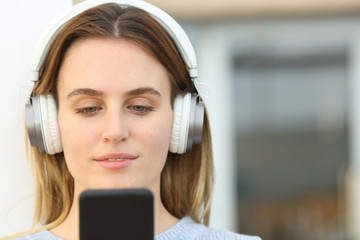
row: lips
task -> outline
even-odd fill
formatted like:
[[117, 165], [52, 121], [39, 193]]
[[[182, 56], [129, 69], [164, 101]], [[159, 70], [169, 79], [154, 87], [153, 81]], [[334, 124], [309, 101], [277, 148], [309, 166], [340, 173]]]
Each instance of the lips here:
[[119, 169], [127, 167], [132, 164], [132, 162], [138, 158], [138, 157], [139, 156], [126, 153], [112, 153], [104, 155], [103, 155], [95, 159], [94, 159], [100, 166], [105, 168], [108, 169]]
[[132, 160], [137, 158], [137, 156], [135, 155], [124, 153], [110, 153], [112, 154], [107, 154], [99, 157], [94, 160], [99, 161], [119, 161], [128, 160]]

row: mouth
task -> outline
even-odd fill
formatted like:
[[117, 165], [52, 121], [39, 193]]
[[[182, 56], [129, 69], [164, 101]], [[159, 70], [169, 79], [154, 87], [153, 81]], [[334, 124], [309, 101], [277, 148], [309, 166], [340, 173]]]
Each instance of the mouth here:
[[120, 169], [125, 168], [131, 165], [138, 157], [139, 156], [131, 154], [125, 153], [109, 153], [111, 154], [106, 154], [99, 157], [93, 160], [96, 162], [102, 167], [108, 169]]

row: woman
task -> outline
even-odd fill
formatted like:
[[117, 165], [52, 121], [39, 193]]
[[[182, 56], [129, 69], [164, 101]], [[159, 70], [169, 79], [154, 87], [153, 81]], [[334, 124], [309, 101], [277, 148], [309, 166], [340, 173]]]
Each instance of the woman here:
[[[137, 7], [127, 6], [115, 3], [100, 4], [105, 1], [89, 1], [94, 7], [86, 7], [84, 11], [75, 10], [71, 12], [72, 16], [54, 33], [49, 46], [45, 48], [40, 66], [38, 79], [33, 88], [30, 108], [37, 104], [46, 105], [48, 117], [41, 111], [41, 118], [49, 122], [49, 130], [40, 138], [29, 125], [36, 114], [27, 109], [28, 130], [31, 143], [37, 146], [29, 149], [30, 160], [36, 172], [37, 193], [35, 221], [44, 225], [34, 233], [29, 234], [21, 239], [78, 239], [78, 197], [84, 189], [99, 188], [149, 188], [154, 196], [154, 225], [155, 239], [259, 239], [229, 232], [208, 228], [213, 180], [213, 166], [210, 131], [206, 111], [205, 111], [200, 145], [198, 137], [177, 141], [183, 138], [182, 129], [178, 134], [179, 122], [185, 116], [176, 114], [179, 109], [196, 108], [194, 115], [201, 113], [201, 100], [197, 99], [197, 92], [192, 78], [196, 77], [196, 72], [191, 68], [192, 60], [187, 59], [187, 47], [182, 46], [183, 36], [179, 40], [166, 30], [166, 26], [145, 11]], [[130, 1], [132, 5], [144, 6], [152, 12], [153, 6], [141, 1]], [[194, 107], [186, 107], [185, 102], [195, 103]], [[50, 148], [47, 143], [50, 134], [51, 140]]]

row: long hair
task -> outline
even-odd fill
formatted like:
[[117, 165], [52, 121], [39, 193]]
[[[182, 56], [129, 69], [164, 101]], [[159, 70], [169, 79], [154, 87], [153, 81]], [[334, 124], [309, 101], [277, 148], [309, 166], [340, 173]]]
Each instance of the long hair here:
[[[177, 48], [171, 38], [162, 26], [146, 12], [133, 7], [122, 7], [117, 4], [110, 3], [98, 6], [82, 13], [72, 19], [62, 27], [49, 50], [40, 71], [39, 80], [35, 85], [33, 91], [35, 95], [52, 93], [57, 101], [57, 76], [66, 52], [73, 43], [81, 39], [96, 38], [124, 39], [134, 42], [140, 46], [151, 51], [158, 60], [167, 70], [171, 88], [171, 101], [173, 102], [176, 95], [195, 91], [195, 88]], [[194, 146], [191, 152], [183, 154], [175, 154], [169, 153], [161, 177], [161, 198], [166, 209], [173, 215], [179, 218], [190, 216], [196, 221], [208, 225], [213, 182], [213, 170], [212, 147], [208, 118], [205, 110], [202, 144]], [[49, 226], [53, 227], [61, 223], [68, 215], [74, 196], [74, 180], [66, 165], [63, 153], [53, 155], [41, 154], [37, 148], [28, 148], [29, 159], [35, 171], [36, 183], [36, 195], [35, 222], [40, 222]]]

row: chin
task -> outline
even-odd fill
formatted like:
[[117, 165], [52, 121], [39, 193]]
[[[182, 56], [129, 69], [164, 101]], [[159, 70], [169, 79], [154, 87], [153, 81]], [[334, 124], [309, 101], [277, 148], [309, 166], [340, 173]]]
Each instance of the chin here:
[[135, 188], [139, 188], [141, 187], [137, 184], [133, 183], [124, 183], [126, 182], [117, 183], [113, 181], [109, 182], [107, 182], [102, 184], [99, 186], [97, 187], [100, 189], [120, 189]]

